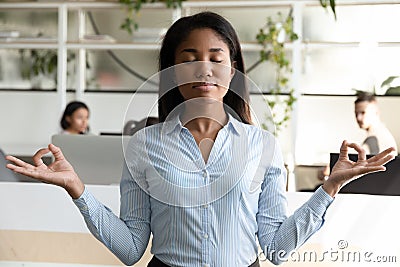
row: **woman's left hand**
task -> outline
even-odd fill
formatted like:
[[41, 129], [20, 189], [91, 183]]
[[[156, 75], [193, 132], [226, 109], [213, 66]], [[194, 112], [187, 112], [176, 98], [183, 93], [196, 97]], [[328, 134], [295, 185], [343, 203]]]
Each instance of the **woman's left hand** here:
[[[366, 160], [366, 154], [364, 150], [358, 145], [354, 143], [348, 143], [347, 141], [343, 141], [342, 146], [341, 144], [339, 159], [332, 169], [332, 171], [328, 179], [323, 183], [323, 188], [327, 193], [333, 197], [337, 194], [341, 187], [351, 181], [360, 177], [365, 174], [379, 171], [383, 171], [387, 169], [383, 165], [385, 164], [394, 158], [394, 148], [389, 148], [374, 156]], [[357, 162], [351, 161], [348, 156], [348, 147], [355, 149], [358, 153], [358, 158]]]

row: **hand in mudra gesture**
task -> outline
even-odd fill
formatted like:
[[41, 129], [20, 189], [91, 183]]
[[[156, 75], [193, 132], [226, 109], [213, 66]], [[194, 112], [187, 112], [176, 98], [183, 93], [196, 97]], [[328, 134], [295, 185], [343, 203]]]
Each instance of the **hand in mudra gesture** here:
[[[333, 196], [340, 190], [340, 188], [349, 182], [360, 177], [365, 174], [380, 171], [386, 170], [385, 166], [382, 166], [394, 158], [393, 152], [395, 151], [394, 148], [389, 148], [374, 156], [368, 159], [366, 158], [366, 154], [364, 150], [358, 145], [354, 143], [348, 143], [347, 141], [343, 141], [342, 146], [341, 144], [339, 159], [332, 169], [332, 171], [328, 179], [324, 182], [323, 187], [327, 193]], [[348, 148], [352, 148], [356, 150], [358, 154], [358, 158], [357, 162], [351, 161], [348, 156]]]
[[[78, 198], [82, 193], [84, 189], [84, 185], [75, 172], [72, 166], [65, 158], [60, 149], [52, 144], [49, 144], [48, 148], [43, 148], [37, 151], [33, 158], [34, 165], [32, 165], [12, 156], [7, 156], [6, 159], [12, 163], [6, 165], [7, 167], [13, 171], [33, 178], [46, 183], [54, 184], [63, 188], [74, 198]], [[50, 151], [53, 154], [55, 159], [54, 162], [49, 165], [44, 164], [41, 158]]]

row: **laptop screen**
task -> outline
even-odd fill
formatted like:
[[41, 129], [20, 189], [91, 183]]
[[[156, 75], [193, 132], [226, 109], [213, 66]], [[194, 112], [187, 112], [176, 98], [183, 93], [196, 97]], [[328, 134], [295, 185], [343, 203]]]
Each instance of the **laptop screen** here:
[[[340, 191], [340, 193], [357, 193], [364, 194], [383, 195], [387, 195], [400, 196], [400, 157], [396, 155], [395, 159], [394, 159], [385, 165], [387, 171], [381, 172], [377, 172], [368, 174], [345, 185]], [[332, 170], [333, 166], [337, 161], [339, 157], [339, 153], [330, 153], [330, 169]], [[353, 161], [357, 161], [358, 157], [358, 154], [349, 154], [349, 158]], [[373, 155], [368, 155], [367, 158], [369, 158]]]
[[64, 155], [74, 168], [78, 175], [85, 184], [119, 184], [121, 177], [124, 160], [122, 144], [122, 140], [124, 140], [124, 146], [129, 139], [130, 138], [122, 138], [122, 136], [106, 136], [84, 135], [53, 135], [52, 140], [53, 144], [60, 147]]

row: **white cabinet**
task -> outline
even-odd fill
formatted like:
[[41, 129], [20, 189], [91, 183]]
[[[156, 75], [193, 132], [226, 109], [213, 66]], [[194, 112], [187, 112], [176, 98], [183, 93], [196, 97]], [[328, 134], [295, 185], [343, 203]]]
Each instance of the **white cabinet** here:
[[[242, 44], [248, 68], [257, 58], [257, 52], [262, 48], [255, 43], [255, 35], [264, 22], [266, 17], [279, 11], [285, 12], [293, 7], [294, 27], [300, 38], [293, 44], [289, 44], [285, 47], [292, 51], [293, 74], [292, 81], [293, 87], [301, 93], [306, 92], [311, 83], [301, 77], [309, 68], [309, 63], [318, 58], [318, 52], [325, 49], [324, 53], [331, 48], [347, 50], [354, 48], [358, 51], [368, 48], [372, 43], [378, 47], [396, 48], [400, 47], [400, 37], [386, 41], [384, 37], [378, 37], [367, 40], [358, 33], [370, 31], [371, 27], [363, 28], [364, 21], [358, 20], [361, 16], [355, 17], [353, 24], [349, 19], [352, 11], [350, 7], [355, 7], [374, 4], [374, 8], [379, 5], [386, 5], [390, 4], [398, 7], [399, 1], [369, 0], [356, 1], [344, 0], [337, 0], [338, 21], [334, 21], [330, 11], [325, 12], [317, 0], [309, 1], [304, 0], [292, 1], [276, 1], [261, 0], [257, 1], [183, 1], [182, 9], [170, 10], [170, 23], [182, 16], [205, 10], [212, 10], [226, 16], [233, 24], [242, 40]], [[34, 9], [38, 11], [53, 10], [58, 13], [57, 35], [54, 40], [46, 40], [42, 39], [4, 42], [0, 42], [0, 49], [56, 49], [58, 54], [57, 91], [60, 95], [60, 99], [65, 99], [65, 92], [67, 88], [67, 51], [76, 51], [77, 66], [75, 70], [76, 81], [74, 87], [77, 99], [81, 98], [85, 90], [85, 59], [87, 51], [103, 51], [107, 50], [120, 51], [124, 50], [139, 51], [157, 51], [160, 43], [136, 43], [117, 39], [116, 43], [80, 41], [90, 27], [87, 23], [87, 11], [100, 11], [104, 14], [123, 9], [122, 5], [116, 2], [107, 2], [57, 1], [45, 2], [40, 1], [36, 2], [12, 2], [0, 3], [0, 11], [17, 9], [24, 10]], [[165, 3], [144, 4], [143, 10], [155, 9], [166, 10]], [[341, 34], [346, 31], [346, 28], [352, 28], [354, 38], [342, 38]], [[110, 17], [105, 18], [118, 23], [122, 22], [122, 17]], [[77, 21], [75, 25], [68, 23], [72, 14]], [[325, 29], [318, 28], [319, 22], [329, 27]], [[320, 36], [328, 35], [328, 38], [315, 38], [316, 34]], [[122, 31], [116, 28], [112, 34]], [[321, 60], [316, 60], [316, 64], [321, 64]], [[318, 83], [310, 85], [318, 88]], [[260, 84], [260, 86], [268, 87], [268, 85]], [[169, 27], [168, 22], [163, 27]], [[61, 101], [63, 107], [66, 102]], [[343, 56], [347, 53], [338, 53]], [[302, 87], [301, 80], [305, 81]], [[70, 38], [71, 32], [74, 38]], [[375, 24], [380, 25], [378, 20]], [[386, 28], [392, 26], [387, 24]], [[398, 23], [393, 19], [394, 24]], [[319, 65], [314, 68], [319, 69]]]
[[[56, 11], [58, 15], [57, 27], [58, 31], [55, 39], [50, 41], [41, 38], [21, 41], [17, 38], [8, 42], [0, 42], [0, 49], [56, 49], [58, 54], [57, 83], [57, 91], [59, 95], [60, 105], [61, 111], [66, 103], [67, 75], [67, 51], [76, 51], [76, 67], [75, 71], [76, 83], [75, 87], [76, 91], [76, 98], [81, 99], [85, 90], [85, 60], [87, 51], [121, 50], [156, 51], [159, 49], [159, 43], [143, 43], [129, 42], [117, 40], [115, 43], [105, 42], [99, 42], [81, 41], [88, 27], [86, 15], [88, 11], [96, 11], [107, 12], [121, 9], [120, 3], [106, 2], [81, 2], [77, 1], [55, 2], [43, 2], [24, 2], [0, 3], [0, 11], [21, 9], [20, 10], [34, 9], [38, 12], [45, 10], [51, 10]], [[288, 8], [292, 6], [300, 12], [295, 12], [298, 23], [296, 25], [301, 31], [301, 7], [303, 4], [296, 1], [188, 1], [183, 3], [182, 9], [170, 10], [171, 16], [171, 22], [184, 15], [190, 14], [200, 10], [234, 9], [239, 10], [243, 8], [260, 8], [267, 9], [271, 7], [284, 7]], [[261, 47], [255, 43], [255, 35], [259, 27], [252, 29], [254, 32], [254, 42], [242, 42], [243, 50], [248, 52], [253, 51], [253, 57], [257, 54]], [[164, 2], [163, 3], [147, 4], [143, 6], [143, 10], [150, 9], [166, 9]], [[289, 46], [289, 49], [294, 49], [293, 58], [299, 57], [300, 53], [300, 41], [298, 44]], [[77, 25], [71, 25], [68, 21], [73, 13], [77, 21]], [[109, 17], [113, 20], [122, 21], [122, 18]], [[72, 31], [73, 38], [69, 38]], [[115, 29], [116, 32], [121, 30]]]

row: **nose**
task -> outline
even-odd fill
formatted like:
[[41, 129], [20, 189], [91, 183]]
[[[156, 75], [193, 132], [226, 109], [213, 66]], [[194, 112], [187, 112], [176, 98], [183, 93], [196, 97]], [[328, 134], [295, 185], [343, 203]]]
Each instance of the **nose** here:
[[197, 62], [196, 64], [196, 68], [195, 77], [198, 78], [202, 78], [211, 77], [213, 72], [212, 70], [212, 66], [211, 62]]

